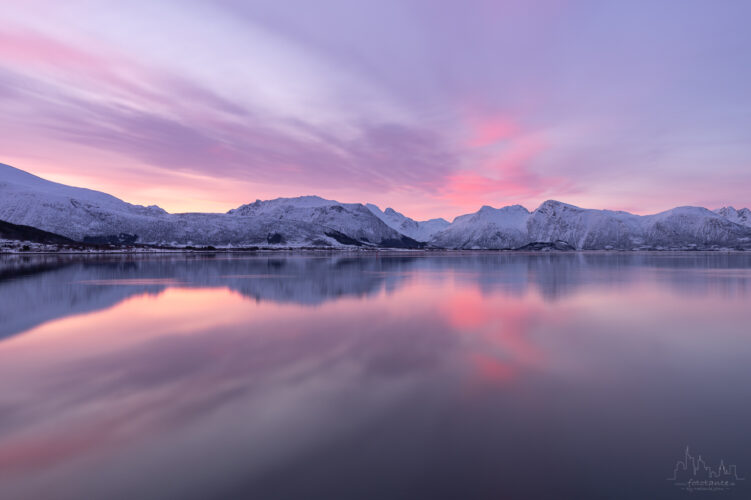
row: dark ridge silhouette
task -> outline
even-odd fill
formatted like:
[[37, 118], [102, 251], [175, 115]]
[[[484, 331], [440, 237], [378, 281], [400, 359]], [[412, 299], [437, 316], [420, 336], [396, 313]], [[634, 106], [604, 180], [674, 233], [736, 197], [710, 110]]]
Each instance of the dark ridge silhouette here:
[[115, 235], [90, 236], [86, 236], [82, 239], [84, 243], [99, 245], [131, 245], [135, 244], [138, 238], [138, 235], [124, 233], [120, 233]]
[[334, 239], [338, 242], [344, 245], [362, 246], [361, 242], [344, 234], [337, 231], [328, 231], [323, 234], [330, 237]]
[[16, 240], [21, 241], [26, 241], [45, 244], [81, 244], [74, 240], [60, 235], [35, 228], [30, 226], [14, 224], [0, 220], [0, 239]]
[[558, 240], [553, 242], [532, 242], [521, 247], [513, 249], [519, 251], [572, 251], [577, 250], [572, 245], [565, 241]]

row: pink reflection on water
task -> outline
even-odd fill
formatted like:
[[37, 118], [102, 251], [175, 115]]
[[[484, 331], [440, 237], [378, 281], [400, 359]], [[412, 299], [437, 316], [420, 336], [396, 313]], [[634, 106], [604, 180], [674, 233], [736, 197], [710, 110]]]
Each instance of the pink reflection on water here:
[[[17, 480], [83, 467], [94, 468], [139, 450], [157, 465], [177, 444], [197, 453], [208, 445], [225, 450], [240, 445], [234, 434], [239, 432], [259, 450], [253, 459], [261, 463], [299, 454], [356, 427], [397, 409], [423, 388], [439, 381], [457, 381], [479, 399], [490, 390], [527, 389], [531, 375], [574, 380], [594, 377], [616, 383], [624, 377], [615, 361], [621, 356], [650, 360], [647, 352], [664, 343], [682, 355], [723, 356], [724, 344], [710, 344], [700, 330], [711, 326], [715, 313], [731, 320], [725, 330], [714, 329], [729, 342], [739, 335], [732, 328], [747, 315], [739, 300], [728, 300], [719, 295], [680, 296], [652, 281], [640, 281], [624, 286], [587, 286], [550, 302], [535, 285], [523, 291], [485, 290], [469, 279], [459, 281], [429, 272], [415, 272], [395, 288], [383, 287], [373, 294], [344, 296], [313, 306], [250, 299], [230, 289], [177, 287], [169, 279], [146, 283], [164, 288], [127, 299], [105, 310], [54, 320], [0, 343], [0, 479]], [[131, 285], [133, 280], [117, 280], [118, 285]], [[342, 424], [342, 411], [353, 417]]]
[[[417, 317], [422, 320], [430, 312], [427, 304], [410, 303], [421, 294], [408, 293], [398, 302], [384, 293], [367, 301], [349, 297], [314, 308], [268, 302], [257, 303], [227, 289], [169, 288], [157, 294], [145, 294], [128, 299], [107, 310], [59, 319], [0, 343], [0, 371], [2, 395], [1, 406], [21, 409], [23, 419], [5, 428], [0, 423], [0, 468], [4, 475], [65, 464], [67, 460], [106, 453], [111, 446], [131, 446], [139, 440], [150, 439], [169, 428], [186, 425], [201, 408], [248, 389], [254, 382], [277, 384], [339, 356], [364, 334], [371, 334], [381, 326]], [[189, 356], [196, 364], [176, 367], [173, 374], [158, 371], [183, 356]], [[314, 338], [307, 341], [300, 337], [325, 336], [319, 345]], [[255, 348], [263, 349], [268, 356], [257, 356]], [[139, 382], [145, 375], [154, 379]], [[129, 286], [131, 280], [118, 280]]]
[[[521, 297], [514, 297], [502, 294], [484, 295], [476, 288], [466, 287], [455, 291], [443, 306], [448, 324], [457, 332], [470, 339], [472, 351], [469, 355], [479, 378], [487, 382], [506, 383], [523, 367], [544, 365], [545, 356], [532, 338], [535, 328], [540, 325], [544, 314], [551, 314], [538, 294], [531, 294]], [[560, 311], [555, 314], [563, 321], [565, 312]]]

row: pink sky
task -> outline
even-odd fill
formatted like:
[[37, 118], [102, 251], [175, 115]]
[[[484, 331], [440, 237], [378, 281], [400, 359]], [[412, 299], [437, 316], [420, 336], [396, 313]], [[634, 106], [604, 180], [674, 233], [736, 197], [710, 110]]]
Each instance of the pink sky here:
[[106, 191], [132, 203], [157, 204], [170, 211], [224, 211], [257, 199], [314, 194], [344, 202], [372, 202], [416, 218], [452, 217], [487, 206], [522, 204], [532, 209], [548, 198], [584, 206], [649, 213], [680, 205], [748, 206], [751, 181], [751, 103], [746, 83], [751, 75], [751, 36], [742, 24], [751, 12], [747, 3], [664, 5], [605, 5], [599, 2], [475, 2], [437, 5], [421, 0], [356, 5], [342, 0], [326, 0], [319, 4], [224, 0], [212, 3], [131, 1], [128, 5], [76, 0], [64, 4], [37, 0], [4, 8], [0, 35], [0, 161], [56, 181]]

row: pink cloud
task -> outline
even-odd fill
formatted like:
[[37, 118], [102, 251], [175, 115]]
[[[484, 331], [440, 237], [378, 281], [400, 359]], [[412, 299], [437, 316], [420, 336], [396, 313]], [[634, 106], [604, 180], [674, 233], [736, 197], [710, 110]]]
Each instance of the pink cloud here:
[[[138, 2], [113, 11], [100, 2], [56, 2], [31, 0], [5, 3], [0, 30], [0, 149], [6, 158], [31, 158], [75, 177], [86, 158], [105, 152], [123, 161], [99, 166], [97, 185], [115, 184], [124, 173], [141, 167], [266, 186], [267, 191], [235, 192], [238, 198], [314, 193], [393, 206], [410, 216], [444, 217], [504, 199], [528, 205], [549, 197], [581, 205], [654, 211], [681, 204], [748, 205], [749, 114], [738, 111], [746, 96], [747, 65], [740, 64], [748, 37], [739, 36], [747, 9], [686, 8], [684, 18], [701, 22], [676, 23], [669, 10], [646, 8], [653, 22], [648, 30], [633, 29], [641, 18], [628, 2], [589, 17], [557, 0], [534, 4], [485, 0], [470, 5], [406, 2], [385, 38], [381, 29], [395, 12], [380, 3], [331, 13], [314, 5], [289, 8], [272, 1], [257, 5], [230, 0], [195, 9], [168, 2], [156, 10]], [[228, 197], [205, 191], [211, 206], [220, 206]], [[129, 185], [114, 193], [128, 200], [139, 196]], [[156, 183], [146, 171], [140, 178], [140, 191]], [[200, 51], [184, 51], [200, 33]], [[543, 146], [528, 142], [548, 130]], [[294, 109], [298, 100], [321, 112]], [[157, 198], [148, 201], [170, 207], [170, 200]], [[253, 52], [245, 48], [249, 39], [258, 40]], [[85, 152], [67, 156], [73, 144]], [[206, 183], [196, 180], [193, 190], [201, 190]], [[267, 85], [274, 99], [261, 94]], [[161, 23], [155, 12], [171, 20]]]
[[519, 132], [519, 127], [513, 120], [505, 116], [497, 116], [478, 120], [472, 124], [472, 131], [467, 145], [473, 148], [480, 148], [495, 144], [501, 140], [511, 138]]
[[470, 208], [476, 207], [489, 198], [493, 198], [507, 202], [529, 202], [549, 193], [566, 193], [572, 190], [570, 181], [561, 177], [542, 176], [533, 170], [533, 165], [549, 148], [546, 142], [537, 135], [525, 133], [506, 119], [492, 119], [485, 122], [478, 135], [474, 136], [469, 144], [487, 146], [503, 138], [504, 142], [500, 150], [496, 148], [485, 156], [485, 160], [480, 160], [480, 168], [458, 172], [448, 176], [446, 185], [441, 189], [441, 198], [459, 206]]
[[[29, 32], [18, 33], [0, 32], [0, 62], [6, 62], [10, 71], [0, 72], [0, 99], [7, 99], [8, 111], [0, 120], [0, 126], [13, 131], [14, 138], [5, 137], [8, 155], [31, 158], [44, 171], [67, 169], [71, 178], [85, 170], [80, 165], [97, 152], [121, 156], [116, 168], [98, 170], [101, 177], [121, 176], [114, 171], [151, 165], [157, 169], [237, 181], [275, 187], [267, 197], [331, 192], [331, 186], [348, 185], [348, 199], [383, 202], [372, 194], [398, 191], [406, 186], [429, 194], [442, 184], [446, 175], [454, 170], [457, 160], [442, 135], [426, 127], [364, 121], [351, 124], [356, 133], [344, 138], [329, 129], [289, 117], [271, 116], [216, 95], [208, 88], [121, 55], [111, 47], [83, 48]], [[155, 181], [148, 173], [137, 184], [121, 184], [115, 194], [127, 200], [142, 199], [138, 194]], [[262, 193], [236, 194], [245, 203]], [[81, 150], [73, 156], [64, 156], [75, 146]], [[149, 203], [165, 204], [163, 199], [153, 199]], [[33, 155], [27, 145], [33, 140]], [[112, 184], [103, 179], [95, 184]], [[16, 164], [26, 170], [29, 164]]]
[[97, 83], [97, 92], [101, 93], [105, 89], [110, 92], [114, 90], [137, 95], [142, 98], [156, 99], [156, 95], [142, 87], [129, 81], [118, 74], [118, 68], [127, 68], [127, 73], [138, 75], [137, 80], [143, 80], [145, 70], [133, 61], [128, 61], [112, 51], [106, 51], [104, 47], [99, 47], [99, 52], [81, 49], [71, 44], [28, 31], [20, 32], [0, 31], [0, 60], [16, 71], [37, 75], [40, 69], [49, 71], [73, 81], [89, 80]]
[[470, 361], [473, 366], [479, 381], [492, 384], [497, 384], [509, 382], [517, 375], [517, 367], [513, 366], [494, 357], [483, 353], [475, 353], [470, 357]]
[[18, 32], [0, 31], [0, 58], [6, 61], [12, 61], [24, 64], [39, 64], [69, 67], [74, 66], [79, 67], [103, 67], [105, 62], [85, 51], [81, 51], [72, 46], [58, 42], [52, 39], [29, 32]]

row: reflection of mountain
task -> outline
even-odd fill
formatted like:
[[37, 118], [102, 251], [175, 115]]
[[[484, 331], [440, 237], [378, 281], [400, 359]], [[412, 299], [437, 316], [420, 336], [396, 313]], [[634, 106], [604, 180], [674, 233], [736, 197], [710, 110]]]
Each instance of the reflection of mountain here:
[[300, 256], [235, 258], [231, 257], [204, 258], [168, 257], [145, 258], [40, 256], [40, 257], [7, 258], [0, 261], [0, 337], [14, 334], [55, 318], [106, 308], [131, 296], [147, 293], [159, 293], [168, 286], [211, 287], [227, 287], [255, 300], [314, 305], [343, 296], [363, 296], [377, 292], [385, 287], [394, 287], [403, 278], [399, 272], [411, 259], [407, 257], [396, 257], [387, 259], [347, 257], [304, 257]]
[[[157, 297], [141, 296], [95, 314], [73, 317], [0, 343], [0, 498], [464, 498], [469, 490], [477, 498], [601, 498], [614, 484], [627, 485], [623, 498], [667, 498], [652, 488], [680, 491], [665, 482], [674, 462], [663, 453], [675, 435], [691, 435], [699, 442], [740, 443], [751, 408], [740, 395], [749, 376], [746, 302], [741, 287], [750, 280], [748, 257], [643, 255], [472, 255], [250, 255], [59, 258], [17, 258], [0, 279], [0, 315], [38, 320], [106, 306], [128, 296], [175, 287]], [[721, 450], [740, 465], [749, 458], [741, 446]], [[688, 288], [708, 289], [706, 297], [673, 300]], [[252, 303], [255, 299], [294, 302], [303, 306]], [[578, 473], [583, 464], [593, 467], [584, 486]], [[718, 291], [725, 287], [738, 287], [727, 302]]]
[[[547, 300], [556, 300], [586, 285], [614, 287], [649, 279], [671, 287], [678, 293], [699, 293], [712, 289], [721, 293], [735, 294], [751, 292], [751, 277], [745, 270], [751, 268], [751, 255], [739, 254], [549, 254], [478, 253], [465, 255], [447, 254], [403, 254], [381, 256], [313, 255], [273, 255], [196, 257], [187, 255], [130, 257], [108, 256], [8, 256], [0, 260], [0, 338], [24, 331], [48, 320], [106, 308], [132, 296], [148, 293], [159, 293], [169, 286], [205, 287], [226, 287], [254, 300], [314, 306], [343, 296], [361, 297], [399, 288], [416, 274], [443, 279], [450, 277], [465, 286], [476, 287], [484, 294], [497, 293], [519, 296], [534, 288]], [[682, 273], [681, 269], [701, 267], [702, 273]]]
[[22, 259], [12, 259], [6, 258], [0, 261], [0, 338], [24, 331], [44, 322], [66, 316], [94, 311], [109, 307], [133, 295], [145, 293], [156, 293], [163, 290], [163, 286], [134, 287], [114, 286], [82, 286], [76, 282], [99, 276], [109, 267], [93, 261], [52, 257], [31, 257]]

